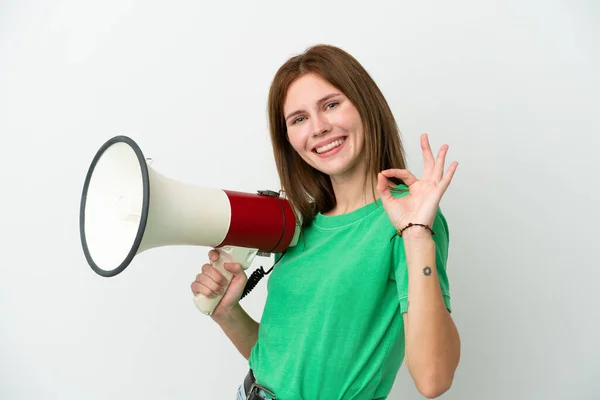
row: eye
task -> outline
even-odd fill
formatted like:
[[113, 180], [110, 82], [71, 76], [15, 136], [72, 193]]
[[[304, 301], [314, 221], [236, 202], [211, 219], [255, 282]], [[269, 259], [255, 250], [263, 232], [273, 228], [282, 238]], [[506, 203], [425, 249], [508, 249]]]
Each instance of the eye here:
[[299, 117], [297, 118], [292, 121], [292, 125], [296, 125], [294, 124], [302, 122], [301, 120], [305, 117]]
[[326, 107], [329, 109], [332, 109], [338, 106], [339, 104], [339, 102], [330, 102], [332, 103], [328, 103]]

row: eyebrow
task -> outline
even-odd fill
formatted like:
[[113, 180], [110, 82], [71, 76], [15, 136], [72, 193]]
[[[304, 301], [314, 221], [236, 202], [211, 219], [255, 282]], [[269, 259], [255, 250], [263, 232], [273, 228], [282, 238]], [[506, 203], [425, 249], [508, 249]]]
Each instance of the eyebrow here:
[[[331, 93], [318, 100], [317, 103], [319, 105], [323, 103], [332, 98], [340, 95], [340, 93]], [[285, 118], [286, 121], [291, 117], [301, 113], [304, 111], [302, 110], [297, 110], [288, 114]]]

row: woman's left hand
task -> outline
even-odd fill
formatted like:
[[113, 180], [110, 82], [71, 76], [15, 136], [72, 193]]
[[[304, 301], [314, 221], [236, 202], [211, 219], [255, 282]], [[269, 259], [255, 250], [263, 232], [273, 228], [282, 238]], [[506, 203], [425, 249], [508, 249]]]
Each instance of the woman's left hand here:
[[[441, 198], [447, 189], [459, 163], [454, 161], [449, 167], [444, 176], [444, 166], [448, 145], [443, 145], [440, 149], [436, 159], [434, 159], [430, 146], [427, 134], [422, 134], [420, 140], [424, 161], [424, 168], [421, 180], [417, 179], [411, 172], [405, 169], [395, 169], [385, 170], [378, 174], [378, 181], [377, 188], [384, 208], [396, 230], [401, 230], [410, 223], [426, 224], [431, 228], [433, 224]], [[399, 178], [408, 186], [410, 193], [403, 197], [397, 198], [392, 196], [386, 179], [392, 177]]]

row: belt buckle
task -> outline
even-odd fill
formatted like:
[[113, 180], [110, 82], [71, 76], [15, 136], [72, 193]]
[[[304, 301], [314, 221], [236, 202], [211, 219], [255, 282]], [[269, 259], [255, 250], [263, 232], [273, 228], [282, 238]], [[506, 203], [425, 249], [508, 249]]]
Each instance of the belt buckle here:
[[249, 395], [247, 400], [259, 400], [261, 399], [258, 394], [258, 390], [261, 390], [268, 394], [272, 400], [277, 400], [275, 395], [273, 392], [266, 388], [255, 382], [253, 382], [250, 387], [249, 391]]

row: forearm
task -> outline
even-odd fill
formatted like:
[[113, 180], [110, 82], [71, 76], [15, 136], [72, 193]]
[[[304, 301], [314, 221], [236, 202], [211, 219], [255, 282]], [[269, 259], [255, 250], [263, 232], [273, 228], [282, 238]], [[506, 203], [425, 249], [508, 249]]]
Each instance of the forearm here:
[[231, 312], [224, 316], [213, 319], [220, 327], [244, 358], [249, 359], [251, 350], [258, 340], [258, 335], [259, 323], [252, 319], [240, 305], [238, 304]]
[[407, 231], [404, 237], [404, 243], [407, 260], [409, 280], [408, 299], [409, 304], [406, 319], [405, 333], [406, 337], [406, 360], [407, 366], [417, 386], [423, 394], [430, 393], [433, 397], [437, 397], [447, 390], [451, 385], [460, 356], [460, 339], [455, 325], [444, 303], [436, 269], [436, 245], [430, 234], [415, 229], [412, 233]]

